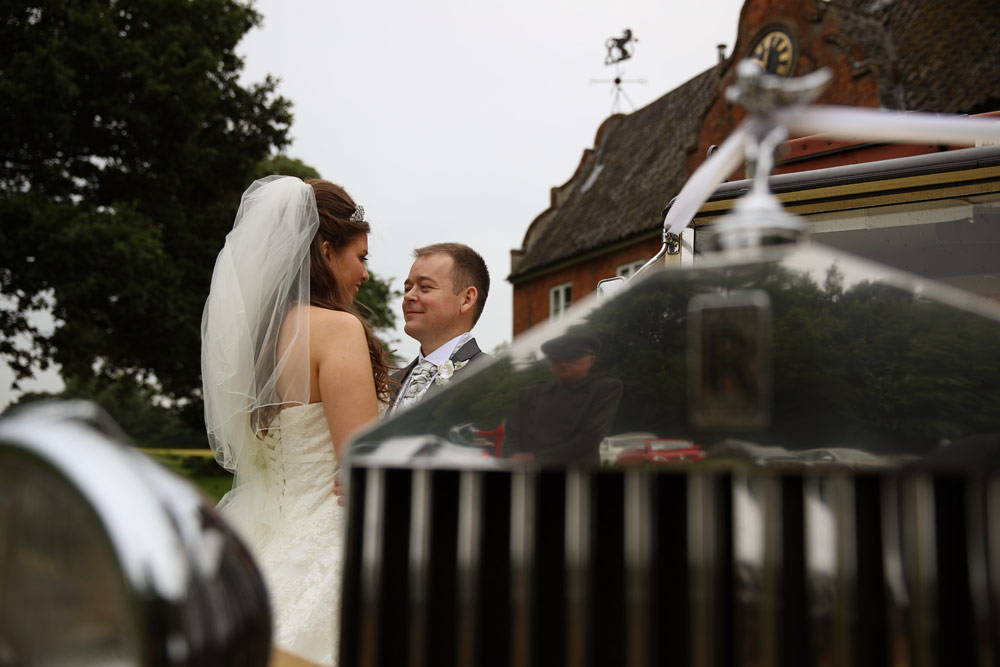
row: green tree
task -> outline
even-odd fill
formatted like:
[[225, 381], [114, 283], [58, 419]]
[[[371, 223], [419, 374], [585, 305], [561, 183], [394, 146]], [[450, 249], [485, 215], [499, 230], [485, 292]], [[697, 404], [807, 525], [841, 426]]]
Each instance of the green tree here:
[[87, 399], [100, 405], [137, 446], [157, 448], [208, 448], [208, 443], [204, 430], [185, 423], [177, 410], [163, 404], [157, 400], [155, 389], [149, 385], [140, 383], [130, 376], [125, 376], [112, 380], [92, 376], [86, 379], [70, 379], [64, 389], [57, 393], [32, 392], [23, 394], [16, 402], [7, 407], [8, 411], [20, 406], [41, 400]]
[[276, 174], [280, 175], [293, 176], [303, 179], [316, 178], [320, 178], [319, 172], [311, 166], [307, 165], [297, 158], [292, 158], [283, 154], [279, 154], [269, 157], [262, 161], [258, 166], [253, 178], [262, 178], [266, 176]]
[[[396, 324], [396, 316], [401, 302], [402, 292], [391, 285], [391, 279], [384, 280], [369, 271], [369, 281], [362, 284], [357, 299], [359, 313], [366, 319], [385, 348], [391, 352], [394, 348], [394, 344], [398, 339], [391, 336]], [[393, 353], [393, 359], [400, 361]]]
[[[275, 79], [243, 87], [238, 80], [243, 65], [234, 47], [261, 18], [248, 4], [232, 0], [43, 0], [25, 5], [6, 3], [0, 18], [0, 105], [5, 111], [5, 130], [0, 136], [0, 352], [20, 379], [53, 361], [60, 364], [66, 381], [98, 375], [112, 381], [128, 375], [140, 384], [155, 377], [157, 392], [176, 399], [197, 398], [200, 319], [214, 260], [230, 227], [240, 194], [271, 152], [286, 145], [291, 117], [289, 101], [275, 94]], [[37, 308], [50, 308], [57, 321], [54, 332], [41, 332], [27, 314]]]

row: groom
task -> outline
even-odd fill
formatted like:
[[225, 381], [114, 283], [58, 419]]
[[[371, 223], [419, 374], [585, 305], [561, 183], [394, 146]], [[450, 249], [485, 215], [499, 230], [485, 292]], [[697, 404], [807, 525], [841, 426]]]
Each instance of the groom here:
[[455, 373], [463, 373], [489, 360], [489, 356], [480, 350], [471, 331], [483, 311], [489, 288], [489, 273], [483, 258], [468, 246], [456, 243], [439, 243], [414, 250], [415, 259], [404, 285], [403, 312], [405, 333], [420, 343], [419, 355], [407, 367], [393, 374], [393, 378], [401, 383], [395, 396], [391, 414], [396, 415], [444, 387]]

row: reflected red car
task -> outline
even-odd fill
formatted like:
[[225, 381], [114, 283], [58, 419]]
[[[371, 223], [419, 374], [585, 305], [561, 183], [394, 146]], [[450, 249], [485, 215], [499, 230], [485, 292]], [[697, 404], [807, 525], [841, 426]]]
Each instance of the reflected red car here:
[[618, 454], [616, 461], [618, 465], [660, 465], [705, 459], [706, 455], [702, 447], [691, 441], [678, 439], [649, 438], [629, 446], [623, 451]]

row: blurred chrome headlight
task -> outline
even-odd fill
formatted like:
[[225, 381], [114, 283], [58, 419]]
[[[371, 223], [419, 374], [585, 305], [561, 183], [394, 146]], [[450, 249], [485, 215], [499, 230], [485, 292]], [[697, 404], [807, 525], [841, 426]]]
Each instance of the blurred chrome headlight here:
[[27, 406], [0, 421], [0, 665], [267, 665], [270, 643], [270, 616], [264, 584], [250, 554], [199, 491], [132, 448], [114, 422], [95, 405], [85, 402], [55, 402]]

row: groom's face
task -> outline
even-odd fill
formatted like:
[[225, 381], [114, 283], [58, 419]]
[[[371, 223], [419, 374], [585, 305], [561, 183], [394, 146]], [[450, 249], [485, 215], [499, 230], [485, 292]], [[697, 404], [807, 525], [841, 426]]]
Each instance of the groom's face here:
[[[462, 326], [460, 318], [463, 298], [454, 288], [452, 277], [453, 260], [449, 255], [437, 253], [416, 258], [404, 285], [404, 295], [402, 307], [405, 325], [404, 330], [409, 336], [420, 342], [423, 346], [442, 344], [458, 333], [447, 335]], [[425, 353], [432, 353], [433, 349], [424, 349]], [[449, 337], [440, 340], [445, 334]]]

